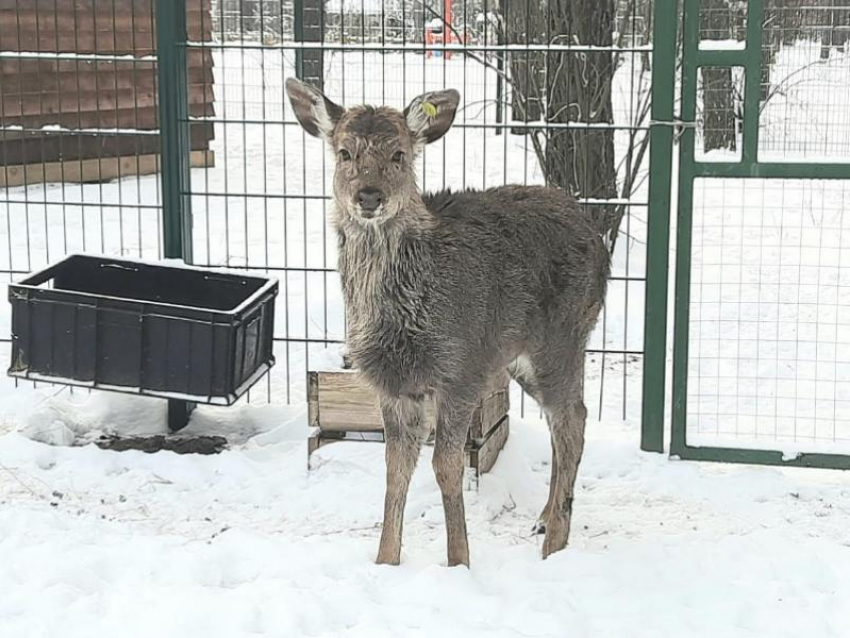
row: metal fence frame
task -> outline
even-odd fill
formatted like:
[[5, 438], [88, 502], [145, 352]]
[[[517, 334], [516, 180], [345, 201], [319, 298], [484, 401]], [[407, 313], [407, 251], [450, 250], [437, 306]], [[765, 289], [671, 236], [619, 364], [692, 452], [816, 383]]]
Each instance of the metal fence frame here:
[[[294, 41], [280, 41], [268, 46], [264, 43], [187, 43], [185, 25], [179, 18], [185, 6], [185, 0], [158, 0], [157, 9], [168, 18], [166, 28], [159, 30], [160, 88], [163, 146], [163, 208], [166, 256], [183, 258], [191, 262], [192, 191], [188, 176], [188, 148], [187, 133], [190, 120], [185, 107], [186, 88], [185, 63], [187, 49], [240, 49], [294, 51], [296, 56], [296, 71], [301, 76], [321, 82], [322, 54], [327, 51], [395, 51], [425, 53], [425, 43], [408, 43], [352, 44], [325, 42], [319, 9], [323, 4], [314, 0], [294, 0]], [[602, 371], [604, 388], [604, 357], [621, 358], [624, 366], [622, 383], [626, 385], [626, 358], [643, 357], [644, 349], [602, 347], [588, 350], [588, 355], [599, 355], [603, 358]], [[430, 44], [427, 49], [463, 54], [464, 50], [479, 54], [488, 53], [499, 56], [509, 49], [502, 43], [487, 43], [466, 46], [460, 51], [453, 45]], [[329, 345], [340, 341], [329, 338], [306, 338], [276, 335], [276, 343], [297, 343]], [[558, 128], [557, 123], [525, 124], [505, 121], [485, 124], [498, 133], [509, 128], [535, 127]], [[524, 49], [541, 52], [561, 48], [578, 51], [593, 51], [595, 47], [584, 45], [553, 45], [527, 44]], [[276, 271], [321, 271], [326, 276], [335, 272], [334, 268], [283, 268]], [[628, 274], [611, 278], [623, 282], [645, 282], [645, 276]], [[632, 55], [647, 54], [646, 46], [621, 47], [621, 51]], [[570, 123], [575, 130], [591, 130], [592, 124]], [[662, 14], [668, 8], [669, 0], [659, 0], [657, 10]], [[598, 202], [587, 201], [584, 205], [595, 206]], [[611, 130], [625, 128], [611, 124]], [[642, 204], [632, 201], [628, 206]], [[625, 417], [625, 397], [622, 410]]]
[[[653, 7], [651, 114], [648, 126], [624, 128], [649, 132], [649, 200], [628, 204], [648, 207], [647, 227], [646, 276], [626, 274], [612, 278], [625, 283], [645, 282], [644, 348], [603, 348], [590, 351], [603, 357], [623, 357], [623, 384], [626, 380], [625, 360], [629, 356], [643, 357], [641, 448], [659, 453], [665, 449], [665, 425], [670, 229], [673, 185], [674, 147], [679, 143], [675, 296], [670, 453], [680, 458], [782, 465], [850, 468], [850, 457], [832, 454], [804, 454], [786, 461], [779, 452], [733, 448], [696, 447], [688, 444], [686, 433], [689, 295], [694, 180], [698, 178], [850, 179], [850, 165], [841, 163], [780, 163], [759, 161], [759, 75], [762, 70], [762, 43], [765, 0], [749, 0], [745, 49], [705, 50], [698, 48], [700, 0], [654, 0]], [[191, 149], [187, 62], [188, 50], [220, 46], [187, 41], [186, 0], [155, 0], [157, 18], [156, 41], [157, 85], [161, 166], [158, 174], [160, 202], [127, 204], [111, 202], [82, 200], [71, 205], [108, 208], [161, 209], [161, 255], [192, 262], [193, 194], [189, 171]], [[742, 158], [740, 162], [703, 162], [695, 157], [697, 74], [705, 66], [724, 68], [742, 67], [746, 74], [743, 104]], [[321, 82], [323, 53], [327, 51], [365, 52], [394, 51], [425, 53], [426, 44], [406, 41], [374, 44], [325, 42], [322, 0], [293, 0], [293, 41], [282, 39], [272, 44], [227, 43], [228, 48], [268, 49], [294, 52], [298, 74]], [[458, 125], [462, 128], [490, 128], [499, 133], [509, 128], [566, 128], [585, 131], [595, 125], [575, 121], [570, 124], [502, 122]], [[501, 56], [511, 49], [502, 43], [486, 42], [461, 48], [431, 43], [427, 48], [435, 51], [495, 55], [497, 64], [505, 64]], [[96, 63], [121, 60], [121, 56], [102, 54], [80, 55], [23, 51], [8, 58], [89, 61]], [[525, 44], [525, 54], [559, 49], [590, 53], [596, 48], [585, 44]], [[31, 200], [27, 190], [0, 203], [28, 207], [30, 203], [65, 207], [61, 200]], [[276, 342], [328, 345], [339, 341], [331, 338], [302, 338], [287, 334], [276, 338]], [[286, 267], [277, 270], [320, 274], [327, 280], [334, 268]], [[675, 107], [679, 59], [682, 63], [681, 106], [678, 118]], [[633, 45], [617, 49], [633, 55], [648, 55], [647, 48]], [[10, 277], [28, 272], [14, 265], [10, 255], [10, 268], [2, 272]], [[102, 132], [103, 136], [129, 134], [119, 130]], [[583, 204], [594, 207], [599, 202], [587, 201]], [[610, 123], [612, 130], [625, 127]]]
[[[794, 458], [784, 458], [781, 451], [727, 447], [692, 446], [686, 440], [691, 254], [694, 182], [698, 178], [733, 178], [850, 180], [850, 163], [822, 162], [763, 162], [758, 159], [760, 88], [765, 0], [748, 0], [746, 45], [743, 49], [715, 50], [699, 48], [700, 0], [683, 0], [681, 115], [676, 120], [673, 110], [674, 62], [677, 57], [677, 22], [672, 11], [668, 15], [656, 13], [655, 35], [656, 57], [653, 110], [653, 175], [657, 178], [650, 196], [652, 204], [648, 242], [647, 324], [642, 449], [661, 453], [664, 448], [664, 435], [666, 322], [669, 242], [669, 211], [671, 179], [667, 167], [671, 165], [673, 132], [680, 133], [677, 218], [671, 425], [670, 455], [684, 459], [798, 467], [850, 469], [850, 455], [823, 453], [800, 453]], [[701, 67], [743, 67], [745, 75], [741, 161], [737, 162], [699, 162], [695, 156], [695, 131], [697, 119], [697, 73]]]
[[[38, 184], [34, 192], [26, 180], [23, 190], [0, 192], [0, 210], [5, 206], [10, 268], [0, 271], [10, 280], [68, 251], [120, 252], [127, 256], [173, 258], [208, 266], [219, 266], [231, 264], [200, 264], [204, 260], [193, 253], [193, 217], [200, 218], [205, 212], [196, 199], [193, 212], [193, 196], [198, 194], [197, 181], [193, 192], [189, 159], [193, 152], [190, 130], [197, 122], [189, 99], [197, 80], [186, 66], [193, 53], [228, 49], [261, 50], [295, 54], [297, 72], [320, 83], [322, 75], [322, 56], [335, 52], [372, 54], [376, 52], [398, 52], [409, 57], [409, 67], [423, 64], [426, 51], [452, 54], [470, 61], [487, 59], [492, 68], [504, 73], [509, 55], [555, 55], [566, 52], [577, 57], [600, 50], [592, 44], [561, 40], [510, 45], [492, 39], [464, 45], [409, 41], [406, 23], [402, 22], [401, 40], [379, 33], [379, 42], [352, 42], [342, 35], [337, 43], [322, 23], [325, 0], [283, 0], [275, 7], [274, 26], [282, 29], [267, 43], [261, 28], [258, 41], [245, 42], [241, 32], [219, 42], [191, 41], [187, 34], [193, 32], [195, 22], [187, 23], [187, 7], [194, 0], [150, 0], [143, 11], [128, 0], [77, 5], [70, 0], [56, 0], [45, 10], [54, 13], [41, 23], [42, 35], [49, 30], [62, 36], [66, 43], [53, 47], [49, 41], [43, 50], [37, 39], [33, 49], [16, 50], [14, 45], [0, 57], [6, 61], [43, 60], [68, 62], [78, 65], [76, 73], [79, 84], [80, 65], [118, 64], [142, 65], [153, 74], [157, 128], [127, 125], [110, 128], [100, 125], [85, 131], [86, 135], [100, 138], [142, 135], [148, 140], [159, 137], [159, 165], [155, 175], [156, 185], [143, 193], [136, 183], [121, 178], [138, 178], [145, 173], [118, 170], [117, 184], [92, 186], [73, 184], [62, 176], [61, 193], [45, 184]], [[668, 128], [649, 125], [644, 121], [635, 126], [629, 114], [626, 122], [549, 122], [545, 115], [535, 121], [510, 120], [508, 113], [510, 108], [504, 86], [490, 84], [488, 90], [496, 89], [496, 119], [460, 121], [455, 124], [464, 136], [486, 131], [502, 140], [507, 148], [507, 130], [569, 132], [578, 136], [604, 127], [620, 136], [623, 131], [651, 137], [649, 152], [652, 166], [663, 164], [670, 151], [664, 141]], [[645, 349], [639, 346], [641, 333], [626, 321], [625, 331], [609, 332], [600, 345], [589, 350], [589, 363], [598, 371], [599, 395], [600, 416], [607, 388], [616, 388], [618, 401], [622, 391], [622, 416], [626, 415], [626, 384], [630, 398], [637, 398], [638, 390], [632, 384]], [[637, 10], [635, 0], [614, 0], [613, 6], [621, 12], [615, 22], [617, 29], [631, 33], [618, 44], [608, 48], [613, 55], [619, 55], [623, 65], [633, 65], [637, 69], [653, 53], [645, 43], [643, 26], [639, 31], [643, 36], [635, 37], [635, 26], [647, 18]], [[115, 8], [129, 7], [131, 24], [140, 19], [155, 26], [155, 41], [145, 41], [143, 53], [136, 53], [136, 39], [118, 42]], [[642, 268], [628, 265], [628, 258], [625, 266], [613, 276], [621, 304], [638, 306], [645, 278]], [[137, 209], [145, 213], [144, 238], [142, 243], [142, 222], [133, 220], [133, 232], [126, 235], [104, 236], [104, 215], [96, 216], [97, 209], [106, 211], [111, 224], [117, 211], [119, 225], [126, 214]], [[81, 20], [93, 22], [85, 28], [94, 31], [94, 53], [80, 54], [69, 44], [66, 31]], [[12, 238], [35, 228], [31, 209], [40, 217], [38, 229], [40, 244], [30, 254], [28, 246], [25, 260], [12, 249]], [[654, 200], [650, 202], [642, 190], [639, 197], [632, 196], [621, 201], [628, 211], [651, 208], [650, 225], [669, 213]], [[290, 344], [326, 346], [340, 341], [326, 335], [277, 334], [276, 345]], [[329, 264], [324, 267], [289, 267], [268, 269], [276, 274], [301, 273], [322, 276], [326, 283], [336, 270]], [[651, 176], [649, 188], [652, 193], [661, 192], [670, 175], [668, 169]], [[656, 0], [654, 10], [659, 22], [674, 9], [675, 0]], [[503, 6], [499, 0], [468, 0], [469, 5], [485, 9]], [[529, 137], [516, 136], [517, 154], [532, 152]], [[55, 236], [67, 231], [69, 223], [77, 235], [64, 244], [55, 242]], [[56, 132], [44, 127], [27, 132], [46, 141]], [[652, 77], [664, 77], [668, 60], [660, 59]], [[0, 138], [14, 128], [0, 113]], [[590, 209], [611, 204], [587, 198], [580, 203]], [[2, 8], [22, 10], [24, 0], [8, 0]], [[229, 22], [243, 29], [241, 14], [226, 16]], [[262, 14], [264, 0], [254, 0], [259, 6], [258, 25], [269, 21]], [[98, 35], [111, 17], [114, 32]], [[111, 55], [108, 48], [122, 44], [122, 55]], [[135, 192], [131, 200], [122, 199], [123, 187]], [[54, 79], [48, 70], [38, 83], [52, 83]], [[396, 4], [404, 11], [414, 0], [399, 0]], [[235, 265], [240, 268], [263, 269], [263, 264]], [[157, 226], [156, 246], [151, 245], [153, 223]], [[455, 6], [463, 6], [465, 19], [467, 0], [455, 0]], [[662, 92], [672, 88], [659, 84], [651, 93]], [[15, 39], [14, 26], [7, 25], [6, 34], [13, 33], [8, 41]], [[95, 16], [77, 17], [85, 11], [101, 12]], [[292, 192], [284, 198], [302, 198], [300, 194]], [[224, 118], [209, 117], [210, 126]], [[274, 123], [295, 127], [295, 121]], [[71, 133], [80, 133], [73, 124], [68, 127]], [[628, 221], [623, 221], [623, 227], [628, 238]], [[443, 6], [443, 0], [434, 0], [433, 6]], [[491, 25], [486, 23], [484, 30], [492, 35]], [[654, 120], [662, 119], [652, 106]], [[414, 54], [423, 54], [422, 62], [417, 62]], [[239, 193], [225, 193], [224, 197], [238, 197]], [[606, 315], [599, 321], [605, 331]], [[478, 178], [476, 174], [469, 173], [470, 182]], [[66, 206], [69, 210], [70, 223], [64, 214]], [[73, 196], [64, 198], [66, 187]], [[104, 93], [112, 87], [98, 86]], [[106, 45], [103, 50], [98, 46], [102, 39]], [[304, 198], [320, 199], [315, 194]], [[37, 17], [34, 29], [40, 29]], [[656, 23], [655, 32], [662, 33]], [[321, 200], [329, 200], [325, 192]]]

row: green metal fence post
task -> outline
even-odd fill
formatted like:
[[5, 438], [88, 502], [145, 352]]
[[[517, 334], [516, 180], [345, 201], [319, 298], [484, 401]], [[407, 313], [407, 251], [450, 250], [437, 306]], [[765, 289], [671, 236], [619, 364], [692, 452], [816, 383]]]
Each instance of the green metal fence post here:
[[[156, 0], [157, 65], [161, 180], [163, 208], [163, 250], [165, 258], [176, 258], [192, 263], [192, 223], [190, 185], [190, 132], [189, 128], [186, 51], [187, 38], [186, 17], [186, 0]], [[176, 431], [187, 425], [196, 403], [169, 398], [167, 409], [169, 430]]]
[[654, 10], [653, 37], [652, 100], [650, 139], [650, 170], [647, 242], [647, 266], [645, 298], [644, 364], [641, 448], [646, 451], [663, 452], [664, 444], [666, 347], [667, 343], [667, 311], [669, 236], [674, 130], [674, 94], [676, 67], [678, 0], [656, 0]]
[[189, 263], [192, 259], [192, 229], [191, 198], [189, 193], [190, 141], [188, 106], [186, 51], [187, 36], [186, 19], [186, 0], [156, 0], [156, 24], [160, 145], [160, 161], [163, 207], [163, 229], [164, 257], [169, 258], [181, 258]]
[[[294, 0], [293, 5], [294, 14], [293, 27], [295, 41], [300, 43], [304, 42], [319, 43], [323, 42], [324, 12], [324, 0]], [[322, 48], [310, 49], [304, 49], [296, 48], [295, 53], [295, 69], [297, 78], [323, 90], [323, 52]], [[344, 31], [344, 25], [340, 26]]]
[[747, 7], [746, 61], [745, 66], [745, 88], [743, 120], [743, 142], [742, 159], [743, 163], [753, 163], [757, 161], [759, 127], [760, 94], [762, 55], [762, 44], [764, 25], [764, 0], [749, 0]]
[[[677, 211], [676, 269], [673, 350], [673, 363], [670, 455], [681, 456], [685, 443], [688, 371], [690, 280], [693, 198], [695, 179], [695, 128], [689, 127], [682, 132], [679, 148], [679, 181]], [[684, 0], [682, 25], [682, 74], [680, 116], [684, 122], [696, 122], [699, 50], [699, 0]]]

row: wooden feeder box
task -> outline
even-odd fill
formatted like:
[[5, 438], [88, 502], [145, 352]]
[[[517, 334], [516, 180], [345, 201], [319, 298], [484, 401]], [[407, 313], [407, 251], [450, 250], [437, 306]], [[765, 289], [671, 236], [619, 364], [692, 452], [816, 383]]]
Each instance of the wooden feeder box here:
[[[331, 442], [344, 441], [383, 441], [383, 422], [375, 393], [355, 370], [344, 370], [308, 371], [308, 412], [310, 426], [318, 428], [308, 441], [308, 457], [321, 446]], [[509, 435], [509, 395], [507, 379], [498, 385], [481, 398], [472, 418], [466, 449], [467, 466], [473, 469], [476, 476], [488, 472], [493, 466]], [[426, 418], [435, 426], [435, 406], [431, 399], [425, 406]]]

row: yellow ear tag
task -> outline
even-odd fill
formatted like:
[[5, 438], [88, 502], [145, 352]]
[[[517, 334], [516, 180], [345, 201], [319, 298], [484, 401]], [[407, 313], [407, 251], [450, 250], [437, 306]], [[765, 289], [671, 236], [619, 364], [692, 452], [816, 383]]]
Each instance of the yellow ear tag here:
[[425, 101], [422, 104], [422, 109], [427, 116], [432, 118], [437, 116], [437, 109], [435, 105], [429, 102]]

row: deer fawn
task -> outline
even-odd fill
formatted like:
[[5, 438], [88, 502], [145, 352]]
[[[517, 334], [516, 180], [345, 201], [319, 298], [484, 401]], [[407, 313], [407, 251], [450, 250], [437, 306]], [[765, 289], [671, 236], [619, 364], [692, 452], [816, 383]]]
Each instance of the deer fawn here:
[[474, 406], [493, 379], [507, 371], [542, 407], [549, 423], [553, 452], [549, 498], [535, 529], [545, 532], [543, 557], [564, 548], [568, 540], [576, 475], [583, 449], [586, 412], [581, 393], [584, 348], [603, 304], [609, 270], [609, 255], [600, 235], [573, 198], [558, 189], [538, 186], [507, 186], [478, 191], [419, 193], [413, 163], [424, 146], [442, 138], [453, 123], [460, 96], [454, 89], [427, 93], [415, 98], [402, 113], [389, 107], [356, 106], [345, 110], [305, 83], [289, 78], [285, 86], [297, 119], [308, 134], [324, 139], [335, 155], [333, 224], [338, 235], [339, 265], [349, 330], [347, 343], [351, 360], [379, 396], [386, 441], [386, 488], [384, 518], [377, 563], [400, 563], [403, 515], [410, 479], [429, 428], [422, 415], [425, 396], [436, 398], [437, 420], [433, 464], [446, 516], [448, 565], [470, 564], [462, 488], [466, 440]]

